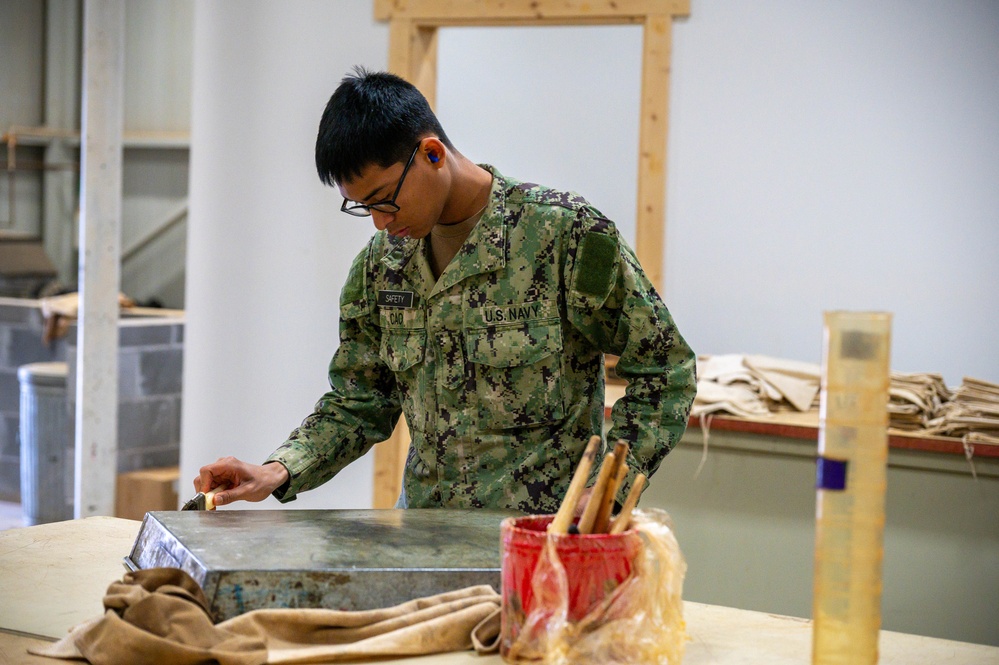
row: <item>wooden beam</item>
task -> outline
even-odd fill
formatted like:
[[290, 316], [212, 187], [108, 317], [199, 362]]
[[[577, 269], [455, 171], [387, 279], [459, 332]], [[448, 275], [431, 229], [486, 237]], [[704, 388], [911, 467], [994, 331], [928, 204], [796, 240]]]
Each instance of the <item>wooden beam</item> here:
[[[405, 459], [400, 452], [408, 448], [408, 432], [402, 417], [399, 422], [390, 438], [374, 446], [374, 469], [372, 506], [377, 509], [385, 509], [394, 507], [399, 496]], [[393, 73], [409, 80], [411, 67], [413, 33], [416, 29], [412, 21], [396, 18], [391, 20], [389, 28], [390, 38], [388, 69]]]
[[653, 285], [661, 292], [664, 286], [663, 266], [665, 227], [666, 166], [669, 97], [671, 32], [671, 17], [665, 14], [649, 15], [644, 23], [641, 88], [637, 210], [635, 251], [639, 261]]
[[411, 34], [414, 28], [412, 21], [401, 18], [394, 18], [390, 21], [389, 30], [389, 44], [388, 71], [408, 79], [410, 72], [411, 44]]
[[373, 507], [377, 509], [383, 509], [395, 507], [400, 494], [404, 469], [410, 443], [410, 434], [404, 417], [401, 417], [391, 437], [387, 440], [378, 444], [374, 448], [374, 468]]
[[409, 79], [421, 92], [426, 98], [433, 109], [436, 105], [437, 69], [438, 28], [433, 26], [416, 26], [411, 34], [411, 50]]
[[642, 18], [651, 14], [664, 14], [676, 16], [685, 16], [690, 14], [690, 0], [375, 0], [375, 20], [386, 20], [401, 18], [440, 24], [451, 20], [478, 21], [481, 26], [495, 20], [540, 21], [556, 19], [566, 25], [582, 18], [611, 20], [632, 17]]
[[[432, 106], [436, 103], [437, 27], [420, 26], [410, 20], [395, 18], [390, 24], [389, 70], [414, 84], [424, 95]], [[374, 472], [373, 507], [380, 509], [395, 507], [398, 499], [410, 443], [409, 431], [404, 418], [401, 418], [391, 438], [374, 446]]]
[[122, 198], [122, 145], [124, 93], [125, 0], [86, 0], [84, 7], [84, 42], [82, 98], [81, 201], [79, 275], [80, 297], [76, 383], [75, 496], [75, 517], [114, 516], [117, 466], [118, 374], [118, 299], [120, 276], [120, 237]]
[[396, 18], [390, 22], [390, 46], [388, 67], [390, 71], [404, 78], [416, 86], [427, 99], [431, 106], [435, 106], [437, 71], [437, 58], [438, 32], [437, 28], [418, 25], [411, 20]]

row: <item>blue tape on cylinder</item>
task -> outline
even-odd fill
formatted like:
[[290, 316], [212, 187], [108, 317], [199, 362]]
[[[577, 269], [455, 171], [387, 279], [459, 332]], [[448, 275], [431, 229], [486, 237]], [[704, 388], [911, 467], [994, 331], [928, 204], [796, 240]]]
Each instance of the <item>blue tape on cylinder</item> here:
[[816, 486], [817, 489], [835, 490], [844, 490], [846, 486], [847, 465], [847, 461], [817, 457]]

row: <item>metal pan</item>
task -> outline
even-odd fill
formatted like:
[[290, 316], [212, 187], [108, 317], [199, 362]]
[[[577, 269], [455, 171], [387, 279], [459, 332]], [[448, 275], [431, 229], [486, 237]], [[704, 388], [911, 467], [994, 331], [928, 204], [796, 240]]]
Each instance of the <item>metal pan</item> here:
[[176, 511], [147, 513], [125, 565], [133, 570], [164, 566], [180, 568], [190, 574], [204, 590], [214, 619], [218, 622], [253, 609], [283, 607], [320, 607], [345, 610], [364, 610], [386, 607], [417, 598], [474, 585], [489, 584], [500, 591], [499, 523], [512, 513], [477, 510], [374, 510]]

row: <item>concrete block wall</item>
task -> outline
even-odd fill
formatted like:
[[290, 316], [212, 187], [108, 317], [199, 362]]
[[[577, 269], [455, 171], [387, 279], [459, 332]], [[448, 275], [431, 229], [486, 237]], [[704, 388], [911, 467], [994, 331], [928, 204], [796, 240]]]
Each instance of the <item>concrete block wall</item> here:
[[[118, 473], [142, 469], [179, 465], [181, 396], [184, 327], [183, 318], [123, 318], [119, 327]], [[76, 326], [69, 330], [67, 349], [68, 385], [76, 385]], [[69, 413], [75, 413], [76, 395], [73, 389], [67, 393]]]
[[20, 498], [20, 439], [19, 434], [20, 390], [17, 372], [21, 365], [37, 362], [63, 361], [66, 356], [66, 339], [61, 339], [46, 347], [42, 340], [44, 321], [37, 300], [0, 297], [0, 500], [17, 502]]
[[[179, 461], [181, 397], [181, 383], [183, 368], [184, 321], [182, 317], [124, 317], [119, 324], [119, 400], [118, 431], [119, 448], [118, 473], [153, 467], [177, 465]], [[0, 501], [20, 501], [20, 388], [16, 370], [23, 364], [46, 361], [63, 361], [68, 363], [67, 406], [70, 414], [75, 414], [76, 326], [71, 326], [66, 336], [47, 347], [42, 342], [43, 319], [38, 301], [0, 298]], [[72, 450], [72, 438], [66, 445]]]

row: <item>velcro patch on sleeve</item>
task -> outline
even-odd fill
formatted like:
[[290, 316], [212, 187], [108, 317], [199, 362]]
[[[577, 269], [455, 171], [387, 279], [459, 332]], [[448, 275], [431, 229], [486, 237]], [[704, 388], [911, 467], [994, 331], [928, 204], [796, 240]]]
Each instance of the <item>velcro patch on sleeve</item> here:
[[340, 296], [340, 313], [342, 318], [351, 319], [359, 317], [368, 312], [370, 308], [366, 295], [366, 266], [367, 250], [356, 257], [351, 266], [347, 279], [342, 288]]
[[616, 236], [595, 232], [589, 232], [584, 237], [580, 245], [578, 258], [575, 266], [573, 280], [573, 290], [579, 294], [602, 303], [610, 293], [616, 278], [618, 251]]

